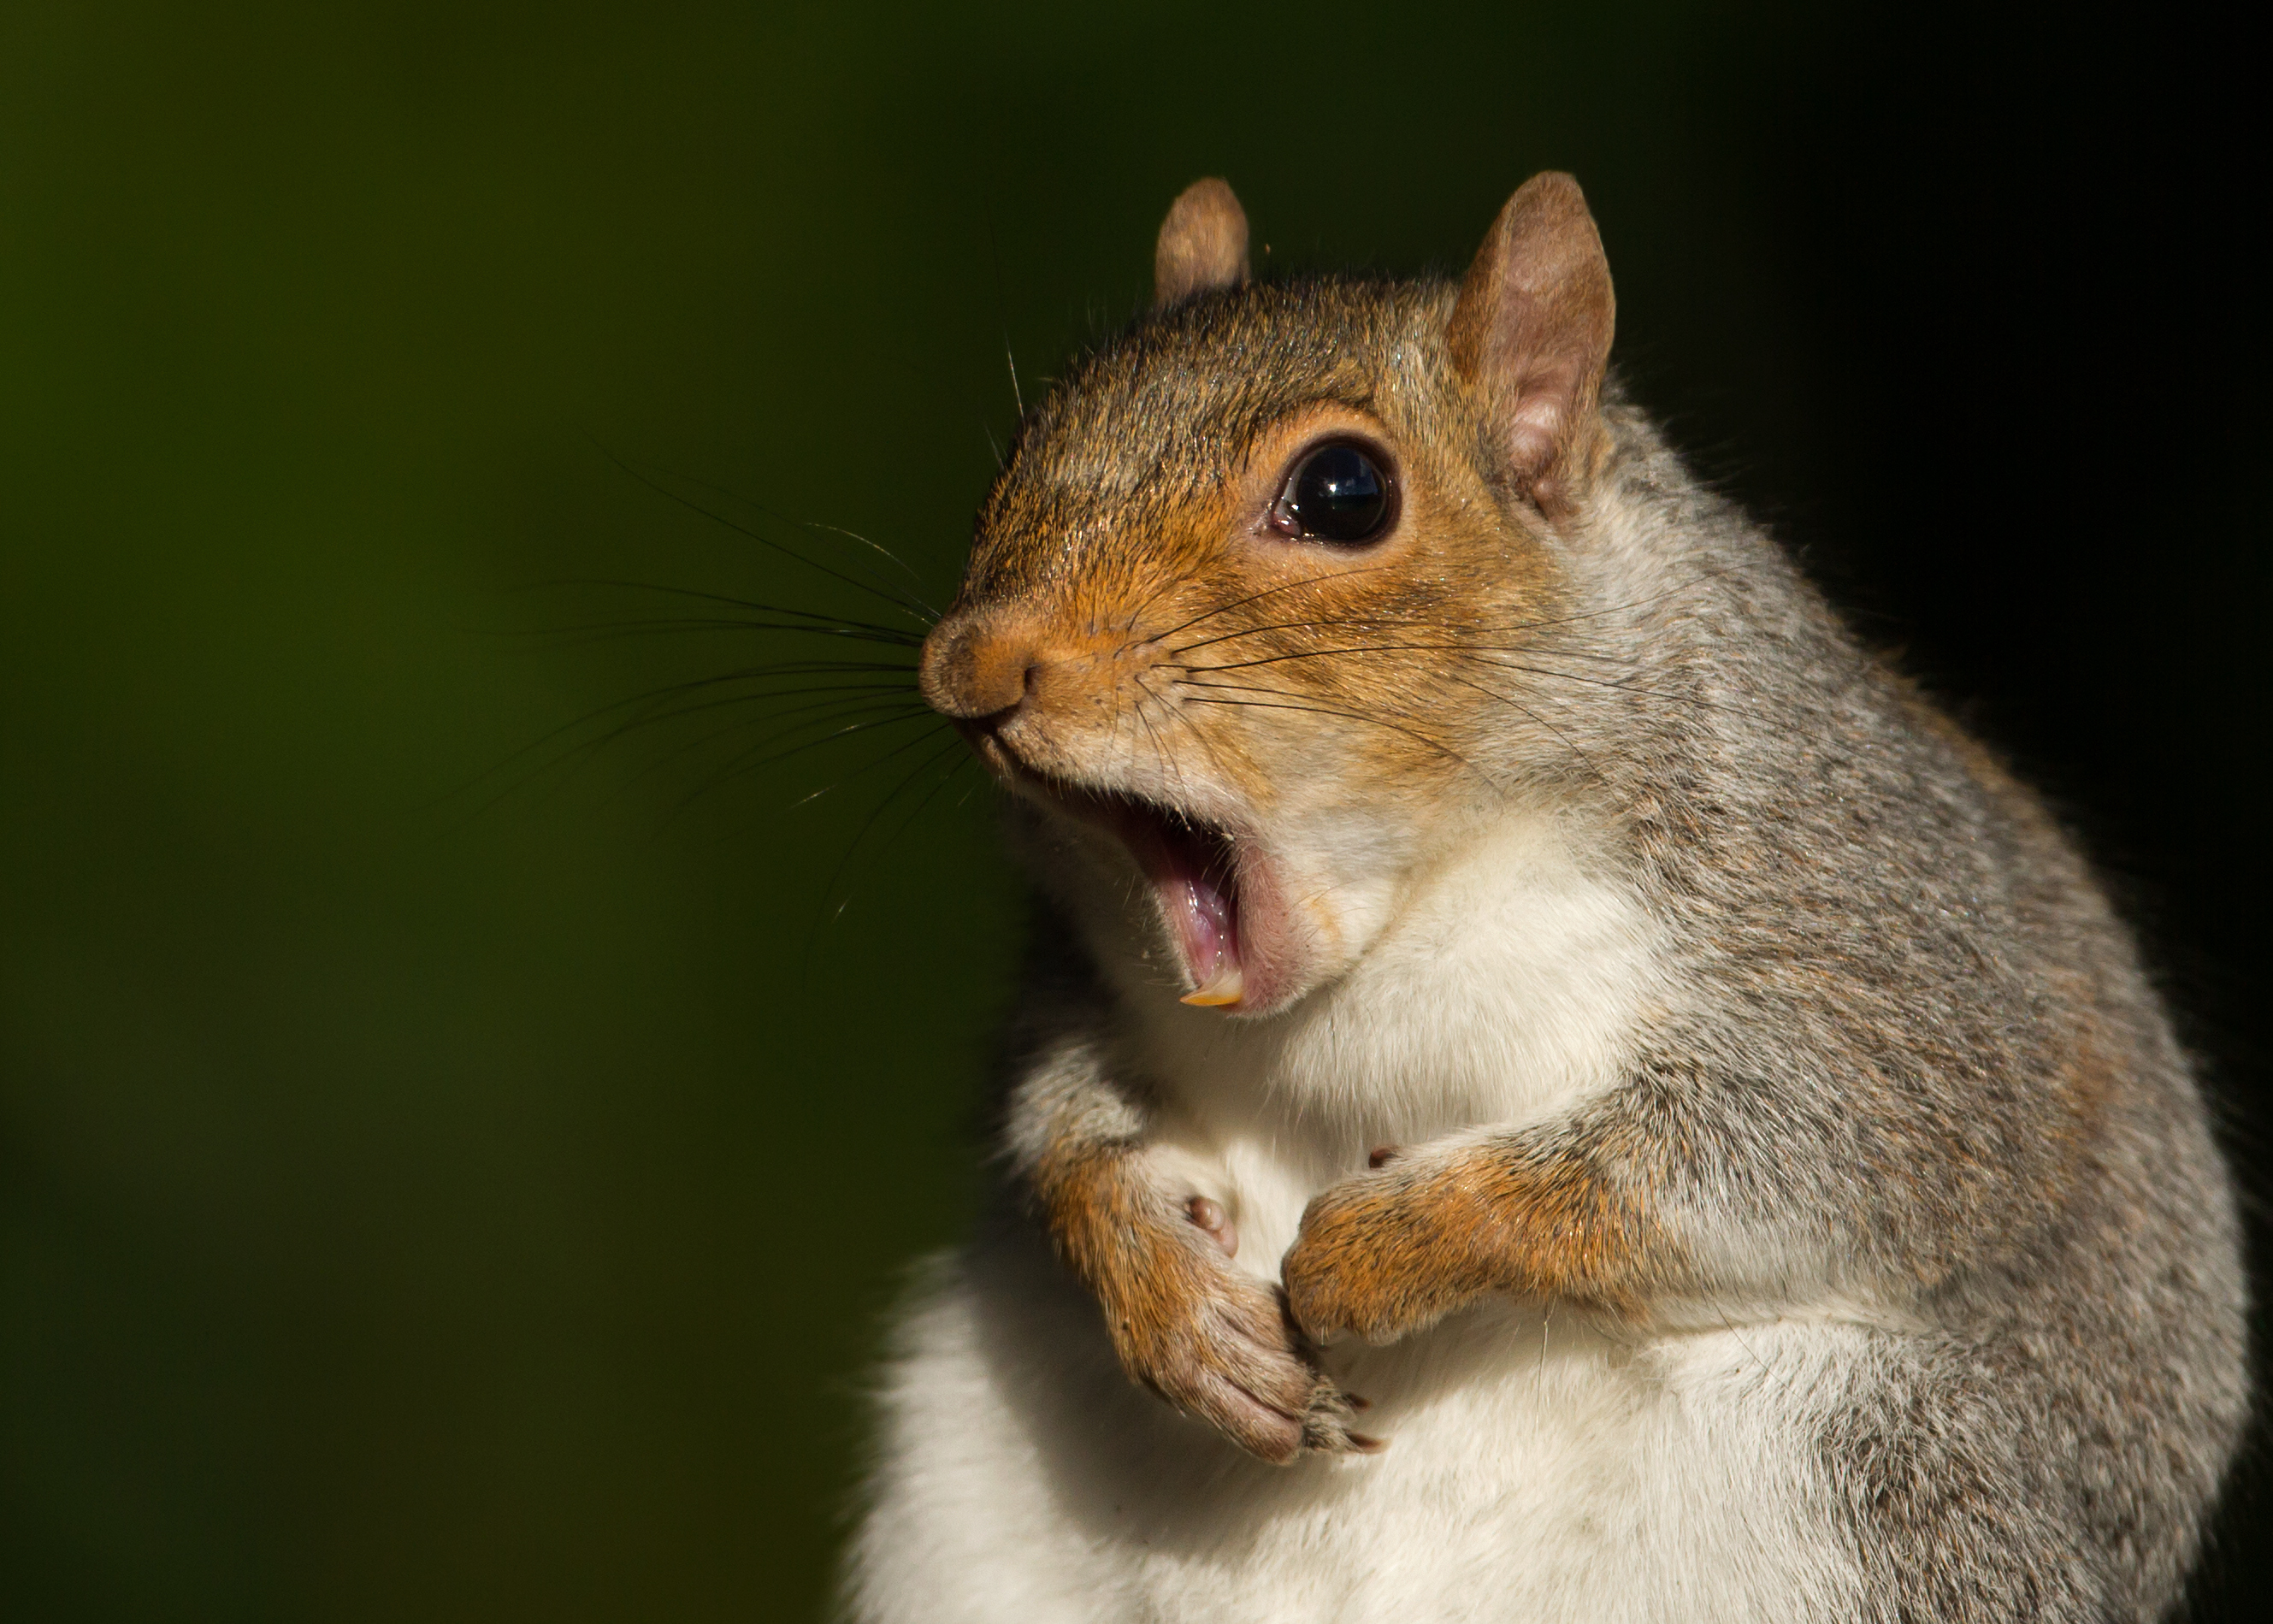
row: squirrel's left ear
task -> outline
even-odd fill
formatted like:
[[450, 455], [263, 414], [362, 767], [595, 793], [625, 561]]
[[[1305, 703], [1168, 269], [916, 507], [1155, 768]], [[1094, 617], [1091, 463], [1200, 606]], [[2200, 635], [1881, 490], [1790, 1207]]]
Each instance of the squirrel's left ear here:
[[1228, 184], [1221, 178], [1209, 177], [1195, 182], [1178, 197], [1162, 224], [1156, 246], [1154, 309], [1159, 309], [1196, 294], [1235, 286], [1248, 280], [1249, 228], [1244, 212]]
[[1570, 510], [1602, 430], [1596, 407], [1614, 330], [1615, 300], [1605, 253], [1580, 189], [1571, 175], [1549, 171], [1525, 182], [1504, 206], [1463, 280], [1446, 336], [1455, 367], [1485, 398], [1513, 477], [1543, 514], [1555, 518]]

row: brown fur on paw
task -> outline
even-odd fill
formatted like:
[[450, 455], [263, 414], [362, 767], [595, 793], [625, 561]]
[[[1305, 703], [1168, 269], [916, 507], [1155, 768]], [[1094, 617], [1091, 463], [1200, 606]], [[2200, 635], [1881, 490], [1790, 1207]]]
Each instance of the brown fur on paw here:
[[1227, 1257], [1236, 1240], [1219, 1204], [1201, 1198], [1180, 1202], [1153, 1187], [1129, 1156], [1099, 1156], [1076, 1169], [1061, 1169], [1048, 1192], [1051, 1229], [1066, 1259], [1098, 1295], [1117, 1355], [1132, 1378], [1175, 1408], [1211, 1425], [1248, 1452], [1271, 1463], [1287, 1464], [1303, 1453], [1368, 1453], [1380, 1444], [1349, 1426], [1356, 1407], [1318, 1368], [1313, 1347], [1287, 1316], [1279, 1290], [1233, 1267]]
[[1497, 1227], [1473, 1201], [1462, 1199], [1457, 1184], [1404, 1156], [1334, 1184], [1311, 1202], [1282, 1267], [1292, 1316], [1308, 1334], [1320, 1337], [1351, 1330], [1373, 1342], [1388, 1342], [1417, 1331], [1493, 1288], [1482, 1230]]
[[1397, 1151], [1373, 1169], [1335, 1184], [1312, 1201], [1281, 1267], [1291, 1313], [1306, 1333], [1317, 1338], [1352, 1330], [1374, 1342], [1392, 1341], [1423, 1328], [1491, 1291], [1564, 1298], [1615, 1316], [1639, 1314], [1650, 1281], [1678, 1262], [1646, 1211], [1575, 1159], [1527, 1158], [1507, 1147], [1474, 1144], [1447, 1151]]
[[1175, 1408], [1209, 1424], [1257, 1458], [1284, 1465], [1302, 1453], [1367, 1452], [1379, 1445], [1351, 1427], [1356, 1407], [1317, 1367], [1314, 1348], [1287, 1318], [1279, 1292], [1227, 1265], [1201, 1230], [1198, 1247], [1179, 1237], [1192, 1255], [1182, 1259], [1157, 1259], [1150, 1279], [1127, 1278], [1101, 1291], [1116, 1350], [1131, 1376]]

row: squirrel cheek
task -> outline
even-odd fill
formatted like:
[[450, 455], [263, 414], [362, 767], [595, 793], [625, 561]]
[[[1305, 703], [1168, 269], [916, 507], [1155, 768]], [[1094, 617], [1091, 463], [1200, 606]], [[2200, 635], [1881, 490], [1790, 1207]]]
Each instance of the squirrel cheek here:
[[1220, 1203], [1204, 1196], [1193, 1196], [1187, 1204], [1187, 1212], [1190, 1222], [1208, 1234], [1227, 1258], [1235, 1256], [1238, 1244], [1235, 1226]]

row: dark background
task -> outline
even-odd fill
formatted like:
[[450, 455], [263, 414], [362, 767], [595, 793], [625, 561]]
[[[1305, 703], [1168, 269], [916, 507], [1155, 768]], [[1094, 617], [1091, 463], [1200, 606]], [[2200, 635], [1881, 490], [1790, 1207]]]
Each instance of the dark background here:
[[[620, 710], [515, 753], [611, 702], [769, 656], [750, 633], [584, 636], [556, 628], [686, 613], [655, 594], [542, 583], [617, 578], [889, 617], [678, 499], [844, 560], [856, 545], [776, 515], [844, 525], [904, 551], [932, 596], [950, 590], [971, 511], [1015, 417], [1006, 341], [1031, 396], [1061, 356], [1139, 307], [1159, 214], [1194, 176], [1228, 175], [1276, 266], [1459, 267], [1517, 181], [1565, 166], [1587, 184], [1619, 278], [1622, 364], [1705, 465], [1797, 543], [1845, 603], [2057, 796], [2134, 902], [2217, 1084], [2247, 1182], [2266, 1180], [2263, 387], [2262, 158], [2242, 45], [2202, 27], [1897, 6], [1448, 5], [1062, 8], [12, 5], [0, 11], [0, 1611], [36, 1619], [802, 1618], [816, 1609], [858, 1450], [860, 1373], [903, 1267], [958, 1233], [975, 1187], [966, 1128], [1016, 944], [1019, 895], [989, 842], [986, 794], [887, 730], [733, 774], [761, 706], [602, 738]], [[2247, 1617], [2272, 1542], [2260, 1470], [2231, 1499], [2202, 1613]]]

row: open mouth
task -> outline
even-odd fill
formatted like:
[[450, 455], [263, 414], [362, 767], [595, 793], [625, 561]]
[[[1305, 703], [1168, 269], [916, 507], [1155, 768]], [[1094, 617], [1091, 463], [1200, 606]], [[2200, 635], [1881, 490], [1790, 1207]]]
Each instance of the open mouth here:
[[1153, 887], [1182, 956], [1192, 989], [1181, 998], [1187, 1004], [1217, 1007], [1239, 1005], [1246, 992], [1242, 943], [1239, 866], [1231, 833], [1160, 805], [1127, 796], [1081, 793], [1061, 798], [1076, 815], [1108, 830], [1121, 839]]

